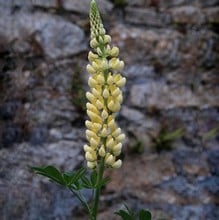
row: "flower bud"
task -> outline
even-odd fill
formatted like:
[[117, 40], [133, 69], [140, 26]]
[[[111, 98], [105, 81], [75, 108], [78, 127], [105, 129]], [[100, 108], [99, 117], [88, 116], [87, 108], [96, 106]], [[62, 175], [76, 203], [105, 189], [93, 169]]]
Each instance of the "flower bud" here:
[[104, 28], [101, 28], [100, 31], [99, 35], [100, 34], [101, 35], [105, 35], [106, 32]]
[[84, 151], [87, 152], [92, 152], [94, 150], [86, 144], [84, 146]]
[[96, 114], [89, 110], [87, 110], [87, 114], [91, 120], [91, 121], [99, 123], [102, 123], [102, 120], [100, 116]]
[[104, 70], [108, 69], [108, 61], [105, 59], [101, 59], [100, 65], [102, 70]]
[[105, 119], [108, 117], [108, 112], [104, 109], [101, 114], [101, 116], [104, 120]]
[[120, 134], [120, 135], [116, 137], [116, 141], [119, 142], [123, 142], [125, 138], [125, 134]]
[[99, 92], [96, 88], [92, 88], [92, 93], [97, 99], [100, 95], [101, 96], [100, 90]]
[[112, 130], [114, 130], [116, 128], [116, 124], [114, 118], [110, 120], [109, 121], [110, 116], [108, 119], [107, 126]]
[[112, 85], [113, 83], [113, 78], [111, 74], [110, 73], [107, 79], [107, 83], [108, 85]]
[[103, 52], [102, 51], [98, 46], [96, 50], [99, 56], [102, 56]]
[[105, 43], [104, 42], [104, 36], [99, 35], [98, 38], [98, 42], [101, 44]]
[[93, 123], [93, 131], [94, 129], [97, 133], [101, 128], [102, 127], [101, 124], [97, 123]]
[[101, 110], [102, 109], [104, 105], [103, 102], [102, 102], [99, 100], [97, 100], [96, 105], [99, 110]]
[[116, 169], [121, 167], [122, 163], [122, 161], [120, 159], [116, 161], [112, 164], [112, 168], [115, 168]]
[[90, 143], [91, 147], [95, 149], [99, 144], [93, 137], [90, 139]]
[[87, 129], [86, 131], [86, 135], [88, 138], [89, 139], [96, 136], [96, 133], [92, 131]]
[[104, 35], [104, 43], [107, 44], [111, 42], [111, 38], [110, 35]]
[[112, 134], [113, 137], [116, 137], [120, 135], [121, 133], [121, 128], [119, 128], [115, 129], [115, 130]]
[[96, 166], [96, 162], [92, 162], [88, 161], [87, 163], [87, 167], [91, 169], [94, 169]]
[[114, 139], [113, 138], [109, 136], [107, 139], [106, 143], [106, 147], [110, 149], [112, 149], [112, 148], [114, 144]]
[[97, 156], [95, 152], [94, 153], [86, 152], [85, 155], [86, 160], [93, 162], [94, 161], [97, 159]]
[[105, 163], [110, 166], [114, 163], [115, 159], [113, 155], [111, 154], [107, 154], [107, 156], [105, 158]]
[[91, 62], [98, 58], [98, 55], [90, 51], [89, 50], [88, 59], [90, 62]]
[[113, 100], [111, 99], [112, 100], [108, 101], [107, 105], [110, 110], [113, 109], [114, 105], [115, 104]]
[[117, 47], [113, 47], [110, 52], [110, 55], [113, 57], [117, 57], [119, 53], [119, 48]]
[[109, 62], [109, 67], [113, 69], [113, 70], [117, 70], [121, 71], [124, 67], [124, 62], [119, 60], [118, 58], [112, 58]]
[[97, 82], [101, 85], [103, 85], [105, 82], [104, 76], [101, 74], [100, 73], [97, 77]]
[[94, 95], [92, 93], [88, 92], [86, 92], [86, 96], [88, 100], [92, 103], [95, 103], [96, 99]]
[[98, 152], [101, 157], [105, 157], [106, 154], [104, 146], [102, 145], [99, 150]]
[[97, 42], [96, 38], [93, 38], [90, 42], [91, 49], [92, 48], [96, 48], [98, 46], [98, 42]]
[[104, 88], [103, 92], [103, 96], [104, 98], [108, 98], [110, 94], [109, 95], [109, 90], [106, 88]]
[[99, 112], [95, 105], [88, 102], [86, 105], [86, 108], [91, 111], [97, 114], [99, 113]]
[[113, 146], [113, 151], [121, 151], [122, 147], [122, 143], [119, 143]]
[[121, 93], [116, 97], [116, 100], [120, 103], [122, 103], [123, 99], [123, 97]]
[[86, 120], [85, 123], [86, 127], [90, 130], [92, 130], [93, 124], [91, 121]]
[[121, 78], [121, 79], [115, 82], [117, 86], [122, 87], [124, 86], [126, 82], [126, 78], [124, 77]]
[[102, 130], [100, 135], [103, 137], [107, 137], [108, 133], [107, 127], [106, 129], [105, 126]]
[[88, 73], [93, 74], [95, 74], [96, 71], [89, 63], [86, 67]]
[[121, 92], [122, 91], [118, 88], [117, 88], [112, 92], [112, 96], [118, 96]]
[[91, 87], [95, 87], [97, 85], [97, 81], [92, 78], [94, 77], [89, 77], [88, 81], [88, 85]]

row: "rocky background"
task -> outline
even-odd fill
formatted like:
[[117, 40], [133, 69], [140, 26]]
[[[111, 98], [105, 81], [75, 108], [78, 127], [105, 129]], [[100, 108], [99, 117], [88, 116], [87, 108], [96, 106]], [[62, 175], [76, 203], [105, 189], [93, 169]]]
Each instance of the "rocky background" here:
[[[112, 177], [112, 181], [104, 190], [101, 202], [100, 220], [117, 219], [111, 214], [125, 203], [135, 210], [146, 208], [152, 211], [155, 220], [161, 218], [168, 220], [219, 220], [219, 74], [219, 46], [218, 42], [219, 20], [219, 0], [98, 0], [107, 30], [111, 34], [114, 44], [120, 47], [120, 57], [127, 63], [123, 74], [127, 77], [127, 85], [124, 91], [125, 100], [117, 119], [127, 136], [124, 148], [124, 165], [120, 170], [107, 172]], [[32, 173], [28, 167], [35, 166], [54, 165], [63, 170], [72, 170], [84, 164], [82, 146], [86, 142], [84, 133], [85, 107], [86, 100], [84, 94], [87, 89], [87, 74], [85, 69], [89, 47], [89, 29], [88, 10], [89, 0], [0, 0], [0, 179], [0, 215], [2, 220], [56, 220], [85, 219], [83, 210], [76, 199], [65, 190]], [[89, 199], [89, 194], [85, 193]]]

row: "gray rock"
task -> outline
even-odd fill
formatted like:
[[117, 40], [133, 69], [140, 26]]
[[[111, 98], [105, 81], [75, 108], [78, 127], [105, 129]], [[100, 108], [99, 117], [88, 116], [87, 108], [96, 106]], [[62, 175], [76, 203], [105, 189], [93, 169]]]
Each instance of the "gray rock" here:
[[50, 58], [54, 58], [65, 57], [73, 55], [78, 53], [82, 51], [86, 48], [84, 40], [84, 34], [82, 30], [77, 26], [61, 18], [56, 16], [52, 16], [44, 13], [31, 13], [21, 12], [9, 17], [7, 15], [3, 14], [0, 15], [0, 36], [6, 38], [8, 42], [15, 41], [21, 39], [27, 40], [31, 39], [38, 44], [38, 49], [44, 54]]
[[141, 123], [140, 124], [145, 120], [145, 117], [141, 112], [131, 108], [126, 107], [128, 106], [123, 106], [121, 110], [121, 116], [122, 116], [127, 120], [137, 124]]
[[129, 4], [127, 5], [134, 6], [142, 6], [140, 7], [145, 6], [146, 6], [147, 3], [148, 5], [148, 1], [146, 0], [127, 0], [125, 1]]
[[215, 23], [218, 24], [219, 22], [219, 7], [213, 7], [211, 8], [205, 9], [204, 11], [206, 15], [207, 21], [207, 22], [215, 24]]
[[203, 24], [205, 21], [205, 17], [203, 13], [197, 8], [192, 6], [184, 6], [180, 7], [172, 8], [170, 11], [171, 14], [173, 19], [173, 22], [177, 23], [190, 24]]
[[62, 96], [62, 95], [53, 99], [49, 98], [50, 94], [47, 93], [45, 98], [43, 99], [38, 97], [43, 97], [40, 95], [45, 95], [45, 93], [39, 91], [36, 95], [36, 99], [37, 101], [31, 105], [30, 110], [28, 113], [29, 117], [33, 119], [31, 120], [37, 121], [40, 123], [46, 123], [55, 126], [61, 126], [64, 124], [70, 123], [75, 120], [78, 116], [78, 113], [76, 113], [74, 108], [72, 105], [70, 100], [66, 96]]
[[173, 30], [161, 29], [147, 29], [145, 30], [140, 28], [128, 27], [124, 25], [119, 24], [114, 27], [111, 31], [111, 35], [115, 42], [120, 48], [121, 53], [121, 57], [128, 63], [132, 64], [141, 63], [145, 62], [151, 64], [158, 62], [162, 65], [172, 65], [176, 66], [175, 63], [179, 66], [180, 57], [179, 48], [182, 36], [179, 32]]
[[[81, 13], [86, 14], [88, 14], [89, 8], [90, 0], [82, 0], [78, 1], [72, 0], [67, 0], [63, 1], [63, 7], [67, 10]], [[101, 12], [101, 14], [106, 14], [108, 13], [112, 10], [113, 6], [111, 2], [105, 1], [97, 0], [97, 3], [99, 8]]]
[[160, 6], [162, 7], [166, 7], [164, 8], [169, 7], [173, 7], [187, 5], [191, 5], [197, 2], [195, 1], [197, 0], [167, 0], [169, 1], [164, 0], [160, 0]]
[[3, 128], [2, 134], [0, 131], [0, 148], [3, 147], [3, 148], [12, 147], [14, 143], [17, 143], [22, 141], [23, 139], [23, 135], [22, 131], [21, 126], [20, 126], [16, 124], [9, 124], [7, 127]]
[[209, 152], [208, 160], [209, 162], [210, 168], [212, 175], [216, 175], [219, 176], [219, 166], [218, 168], [219, 160], [219, 150], [213, 150]]
[[45, 0], [47, 1], [41, 0], [17, 0], [13, 1], [13, 0], [8, 2], [8, 5], [10, 5], [10, 7], [18, 6], [23, 7], [28, 7], [26, 6], [30, 7], [34, 6], [46, 8], [50, 8], [57, 7], [57, 1], [55, 0]]
[[167, 109], [175, 107], [192, 106], [200, 106], [200, 101], [198, 97], [194, 95], [190, 89], [183, 86], [179, 87], [179, 86], [175, 87], [175, 86], [170, 87], [164, 84], [160, 83], [152, 82], [154, 83], [150, 83], [135, 85], [132, 86], [130, 94], [130, 101], [131, 105], [138, 107], [148, 107], [148, 108], [156, 106], [159, 109]]
[[125, 10], [126, 15], [125, 17], [126, 21], [131, 22], [129, 23], [140, 24], [146, 25], [159, 27], [163, 25], [164, 24], [162, 19], [161, 18], [161, 17], [155, 10], [151, 9], [147, 9], [137, 8], [127, 7]]
[[153, 66], [150, 66], [138, 64], [134, 64], [132, 65], [128, 65], [127, 64], [126, 69], [124, 73], [124, 76], [128, 77], [130, 79], [139, 81], [137, 80], [139, 79], [146, 78], [146, 79], [150, 78], [154, 78], [155, 76], [155, 74]]
[[218, 6], [219, 2], [219, 0], [207, 0], [209, 1], [204, 0], [200, 0], [197, 2], [199, 2], [201, 6], [205, 7], [214, 6]]
[[44, 125], [39, 125], [31, 129], [30, 139], [30, 143], [33, 145], [41, 145], [47, 141], [48, 139], [48, 128]]

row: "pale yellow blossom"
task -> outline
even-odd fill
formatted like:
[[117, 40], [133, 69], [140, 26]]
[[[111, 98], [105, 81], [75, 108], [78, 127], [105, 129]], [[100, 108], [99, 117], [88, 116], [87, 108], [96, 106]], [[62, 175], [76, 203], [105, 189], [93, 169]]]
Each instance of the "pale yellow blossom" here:
[[85, 94], [89, 102], [86, 104], [88, 119], [85, 123], [87, 129], [86, 132], [86, 137], [89, 143], [88, 145], [84, 145], [85, 157], [87, 161], [87, 166], [93, 170], [100, 162], [100, 160], [104, 160], [105, 166], [115, 168], [121, 167], [122, 161], [117, 158], [120, 154], [122, 150], [122, 143], [125, 138], [125, 136], [115, 121], [115, 113], [119, 111], [121, 107], [121, 103], [123, 99], [121, 88], [125, 85], [126, 79], [120, 73], [124, 67], [124, 62], [118, 58], [119, 52], [119, 48], [114, 46], [110, 47], [111, 38], [106, 32], [101, 20], [101, 18], [96, 4], [94, 0], [92, 0], [90, 9], [91, 37], [90, 45], [93, 50], [88, 53], [88, 59], [90, 63], [87, 66], [87, 71], [90, 75], [88, 80], [88, 84], [91, 90]]

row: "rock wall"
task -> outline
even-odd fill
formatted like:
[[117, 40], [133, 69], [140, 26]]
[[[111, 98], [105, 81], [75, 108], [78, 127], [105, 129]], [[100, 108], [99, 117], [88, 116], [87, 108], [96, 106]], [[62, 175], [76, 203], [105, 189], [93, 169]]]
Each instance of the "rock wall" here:
[[[113, 180], [104, 191], [99, 219], [115, 219], [111, 214], [124, 203], [137, 210], [143, 207], [151, 210], [155, 219], [161, 218], [179, 220], [214, 220], [219, 219], [219, 176], [219, 138], [218, 134], [219, 124], [219, 86], [218, 66], [219, 58], [218, 35], [219, 11], [218, 0], [116, 0], [112, 1], [98, 0], [107, 30], [111, 34], [114, 44], [120, 46], [121, 58], [127, 63], [123, 74], [127, 77], [127, 85], [124, 91], [124, 104], [117, 118], [127, 137], [124, 149], [124, 165], [119, 171], [108, 171]], [[0, 0], [0, 172], [0, 216], [5, 220], [17, 219], [22, 220], [73, 219], [86, 219], [83, 215], [83, 210], [75, 199], [64, 190], [31, 173], [28, 167], [52, 164], [64, 170], [72, 170], [84, 163], [82, 148], [84, 142], [85, 99], [84, 92], [87, 88], [87, 74], [85, 69], [89, 47], [89, 29], [88, 10], [89, 0]], [[89, 193], [84, 193], [89, 199]]]

